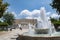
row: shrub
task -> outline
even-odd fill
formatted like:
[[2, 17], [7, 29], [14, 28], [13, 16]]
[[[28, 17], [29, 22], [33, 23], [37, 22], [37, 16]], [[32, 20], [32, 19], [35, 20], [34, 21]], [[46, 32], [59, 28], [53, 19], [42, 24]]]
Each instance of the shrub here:
[[9, 30], [7, 29], [8, 27], [8, 23], [4, 22], [1, 22], [0, 25], [0, 31], [3, 30]]
[[60, 26], [60, 20], [57, 20], [53, 18], [52, 18], [50, 19], [53, 24], [54, 24], [56, 31], [58, 31], [58, 29], [60, 29], [60, 28], [57, 28]]
[[1, 24], [1, 20], [0, 22]]
[[1, 21], [0, 26], [8, 26], [8, 23], [4, 22], [2, 22]]
[[53, 23], [55, 27], [56, 31], [60, 31], [60, 29], [58, 28], [60, 25], [60, 21], [57, 21], [53, 22]]

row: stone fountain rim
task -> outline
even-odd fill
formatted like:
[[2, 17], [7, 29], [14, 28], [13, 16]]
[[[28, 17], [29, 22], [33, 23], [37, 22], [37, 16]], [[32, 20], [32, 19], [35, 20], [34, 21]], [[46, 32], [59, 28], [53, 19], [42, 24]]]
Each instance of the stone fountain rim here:
[[25, 37], [23, 36], [30, 37], [38, 37], [36, 38], [41, 37], [43, 37], [46, 38], [44, 37], [49, 38], [47, 37], [51, 38], [56, 37], [60, 37], [60, 36], [37, 36], [25, 35], [21, 34], [23, 35], [19, 35], [21, 36]]
[[[35, 34], [35, 36], [32, 34], [28, 35], [24, 35], [24, 33], [28, 33], [26, 32], [23, 33], [18, 35], [23, 36], [34, 37], [60, 37], [60, 36], [53, 36], [50, 34], [46, 34], [48, 35], [44, 34], [39, 34], [36, 36]], [[45, 35], [47, 36], [37, 36], [39, 35]]]

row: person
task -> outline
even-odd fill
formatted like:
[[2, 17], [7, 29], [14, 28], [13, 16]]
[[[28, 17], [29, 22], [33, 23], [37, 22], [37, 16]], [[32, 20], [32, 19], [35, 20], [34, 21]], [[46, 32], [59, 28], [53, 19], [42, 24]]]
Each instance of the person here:
[[12, 31], [12, 28], [10, 28], [10, 31]]
[[22, 30], [21, 26], [20, 29], [21, 30]]
[[20, 24], [18, 24], [18, 25], [20, 29], [21, 31], [22, 29], [22, 28]]

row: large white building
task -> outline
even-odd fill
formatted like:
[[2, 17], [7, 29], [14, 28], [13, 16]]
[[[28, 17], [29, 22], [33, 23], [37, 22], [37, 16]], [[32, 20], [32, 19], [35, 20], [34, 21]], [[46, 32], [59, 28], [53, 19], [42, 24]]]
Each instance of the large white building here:
[[16, 19], [14, 25], [19, 25], [23, 28], [29, 28], [29, 24], [33, 25], [31, 26], [36, 26], [37, 22], [37, 19]]

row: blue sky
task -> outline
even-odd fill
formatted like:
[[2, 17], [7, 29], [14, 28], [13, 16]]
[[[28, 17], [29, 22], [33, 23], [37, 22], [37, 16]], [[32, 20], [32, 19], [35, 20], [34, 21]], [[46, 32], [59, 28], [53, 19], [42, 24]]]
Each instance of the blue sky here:
[[[52, 8], [49, 4], [53, 1], [49, 0], [4, 0], [4, 1], [9, 3], [10, 5], [7, 10], [7, 11], [12, 12], [18, 15], [22, 12], [20, 11], [26, 10], [26, 9], [30, 11], [34, 11], [32, 10], [37, 9], [39, 10], [41, 7], [45, 7], [46, 11], [48, 12], [55, 13], [55, 10], [53, 9]], [[20, 16], [16, 16], [16, 18], [20, 18]], [[23, 15], [22, 17], [24, 17]]]

